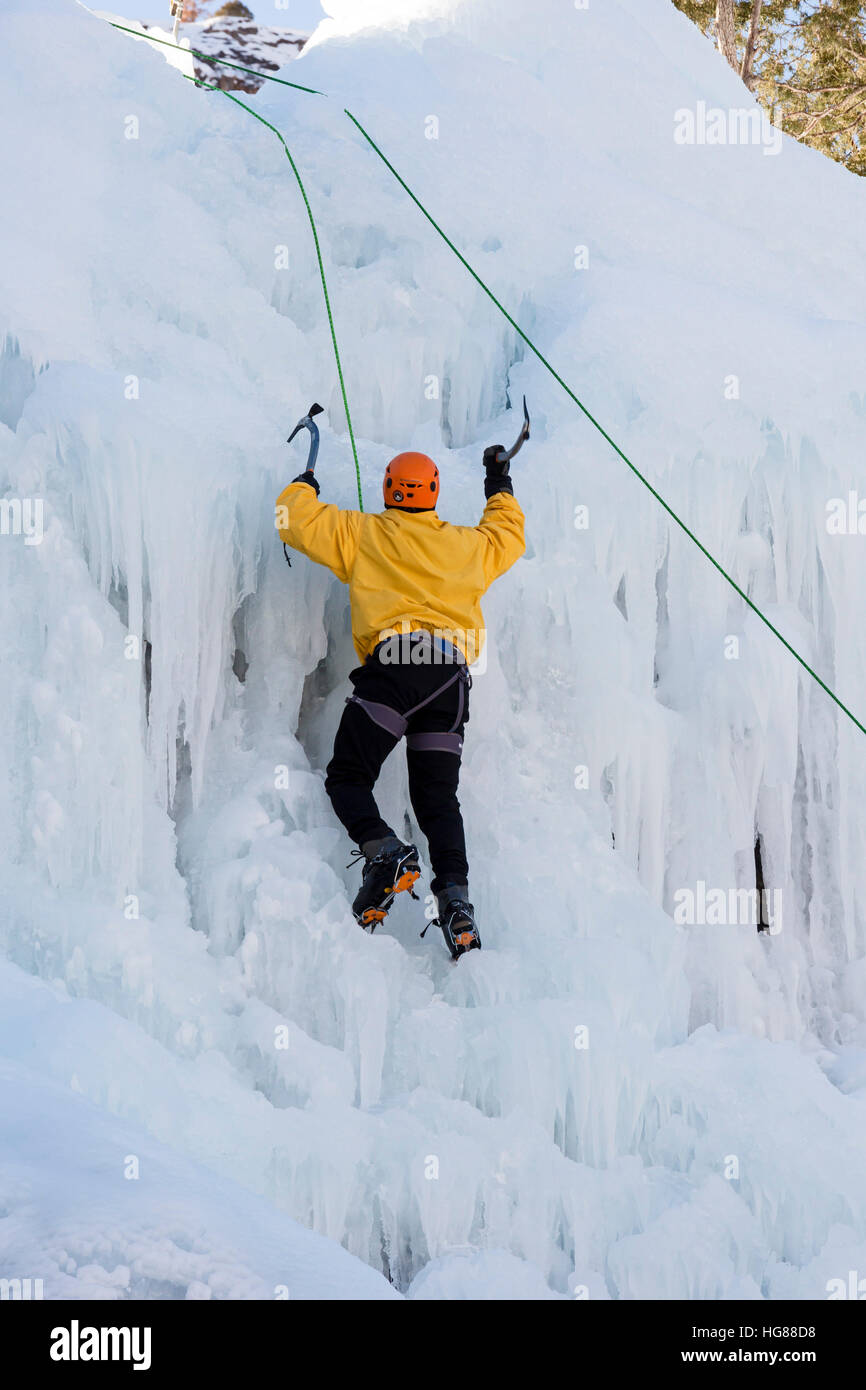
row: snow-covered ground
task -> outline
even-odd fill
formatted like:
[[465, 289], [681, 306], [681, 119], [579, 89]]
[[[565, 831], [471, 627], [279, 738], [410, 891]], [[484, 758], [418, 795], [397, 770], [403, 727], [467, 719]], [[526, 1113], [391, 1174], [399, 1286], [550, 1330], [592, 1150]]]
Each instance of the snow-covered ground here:
[[[157, 48], [119, 33], [70, 0], [5, 0], [0, 78], [5, 203], [0, 264], [0, 477], [5, 532], [30, 516], [35, 534], [0, 534], [0, 758], [3, 1152], [0, 1276], [45, 1278], [45, 1295], [166, 1296], [271, 1297], [277, 1284], [335, 1298], [403, 1293], [420, 1298], [825, 1298], [827, 1281], [866, 1268], [866, 908], [862, 822], [866, 742], [665, 515], [514, 335], [342, 113], [349, 107], [561, 374], [754, 600], [864, 720], [863, 537], [828, 532], [826, 504], [857, 489], [866, 416], [863, 183], [781, 136], [727, 146], [677, 143], [677, 111], [748, 106], [739, 80], [667, 0], [535, 1], [455, 0], [338, 4], [285, 75], [331, 97], [267, 85], [249, 101], [284, 133], [305, 178], [323, 245], [369, 508], [390, 454], [414, 446], [438, 457], [446, 517], [473, 522], [481, 509], [480, 450], [514, 435], [523, 391], [533, 413], [533, 438], [513, 467], [528, 520], [528, 555], [487, 597], [488, 661], [475, 680], [462, 793], [484, 949], [453, 967], [416, 906], [402, 903], [372, 939], [352, 923], [348, 846], [324, 796], [322, 772], [353, 662], [344, 589], [300, 557], [288, 571], [273, 532], [273, 498], [303, 460], [282, 441], [313, 398], [329, 408], [318, 469], [325, 497], [353, 505], [353, 471], [306, 212], [275, 135], [219, 94], [195, 90]], [[756, 832], [774, 926], [678, 920], [689, 895], [754, 888]], [[400, 759], [382, 778], [382, 802], [413, 833]], [[124, 1156], [141, 1156], [141, 1180], [123, 1179]]]
[[[31, 1280], [31, 1297], [70, 1299], [156, 1298], [321, 1300], [398, 1298], [386, 1280], [330, 1240], [306, 1230], [267, 1201], [215, 1173], [205, 1164], [225, 1158], [232, 1141], [219, 1119], [223, 1079], [219, 1058], [194, 1066], [196, 1081], [187, 1085], [188, 1066], [177, 1059], [166, 1060], [163, 1049], [135, 1025], [90, 1000], [71, 999], [65, 989], [49, 986], [3, 961], [0, 967], [2, 1009], [0, 1077], [0, 1184], [2, 1277]], [[146, 1129], [108, 1112], [131, 1111], [114, 1100], [121, 1091], [136, 1093], [138, 1113], [161, 1114], [166, 1135], [188, 1122], [190, 1096], [212, 1113], [209, 1149], [199, 1163], [156, 1141]], [[250, 1093], [248, 1112], [265, 1102]]]

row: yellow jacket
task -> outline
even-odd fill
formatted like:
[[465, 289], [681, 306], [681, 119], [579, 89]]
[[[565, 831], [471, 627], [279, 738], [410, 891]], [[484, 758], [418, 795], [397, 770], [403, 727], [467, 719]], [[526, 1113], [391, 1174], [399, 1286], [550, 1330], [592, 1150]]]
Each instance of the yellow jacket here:
[[362, 662], [379, 642], [394, 632], [427, 629], [458, 645], [470, 663], [478, 657], [485, 638], [480, 599], [492, 582], [509, 568], [525, 551], [523, 511], [510, 493], [498, 492], [489, 499], [477, 527], [455, 526], [440, 519], [434, 510], [414, 513], [392, 508], [378, 513], [363, 513], [320, 502], [312, 486], [296, 481], [284, 489], [277, 501], [276, 524], [282, 541], [331, 570], [349, 588], [354, 646]]

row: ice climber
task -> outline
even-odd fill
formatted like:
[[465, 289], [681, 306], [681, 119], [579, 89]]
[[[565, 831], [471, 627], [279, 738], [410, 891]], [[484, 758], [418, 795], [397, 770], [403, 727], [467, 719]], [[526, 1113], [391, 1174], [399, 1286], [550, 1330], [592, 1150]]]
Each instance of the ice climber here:
[[410, 798], [417, 822], [428, 843], [439, 924], [453, 958], [481, 945], [469, 892], [464, 829], [457, 793], [471, 679], [467, 665], [478, 657], [484, 638], [480, 599], [490, 585], [524, 553], [524, 515], [513, 494], [508, 462], [513, 453], [494, 445], [484, 451], [486, 507], [477, 527], [455, 526], [437, 516], [440, 482], [437, 465], [423, 453], [405, 452], [390, 460], [383, 479], [384, 510], [376, 514], [344, 509], [319, 501], [319, 485], [309, 466], [279, 495], [276, 526], [284, 543], [330, 569], [349, 589], [353, 641], [361, 664], [349, 674], [354, 693], [347, 698], [324, 783], [334, 809], [362, 859], [362, 884], [352, 906], [357, 921], [371, 931], [384, 919], [397, 893], [412, 889], [420, 874], [417, 847], [402, 841], [381, 815], [372, 791], [386, 758], [405, 735]]

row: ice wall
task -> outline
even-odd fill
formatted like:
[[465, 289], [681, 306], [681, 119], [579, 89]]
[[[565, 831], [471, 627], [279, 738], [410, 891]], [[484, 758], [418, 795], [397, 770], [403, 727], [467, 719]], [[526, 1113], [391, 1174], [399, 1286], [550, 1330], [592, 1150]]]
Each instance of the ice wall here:
[[[0, 537], [5, 783], [0, 796], [3, 949], [16, 964], [112, 1010], [141, 1032], [145, 1087], [119, 1059], [75, 1078], [88, 1097], [247, 1186], [423, 1297], [588, 1288], [592, 1297], [822, 1296], [826, 1269], [862, 1247], [863, 854], [856, 810], [863, 797], [864, 743], [646, 493], [514, 335], [341, 113], [349, 105], [540, 348], [741, 585], [862, 717], [866, 696], [855, 611], [864, 576], [859, 537], [827, 534], [825, 503], [855, 487], [864, 413], [862, 187], [848, 174], [798, 146], [679, 147], [673, 113], [698, 102], [742, 107], [748, 96], [708, 45], [662, 0], [574, 7], [455, 3], [426, 18], [336, 14], [286, 75], [335, 95], [333, 101], [270, 86], [252, 101], [288, 138], [315, 205], [370, 507], [386, 460], [399, 447], [435, 451], [445, 478], [442, 513], [471, 522], [481, 508], [480, 449], [517, 430], [508, 404], [527, 391], [536, 428], [514, 471], [530, 530], [528, 556], [488, 597], [489, 658], [474, 687], [462, 795], [485, 951], [455, 967], [405, 904], [372, 940], [352, 924], [345, 844], [325, 799], [321, 775], [352, 662], [344, 590], [300, 558], [289, 572], [272, 532], [272, 498], [302, 462], [281, 441], [313, 398], [329, 407], [319, 470], [326, 496], [352, 506], [353, 472], [306, 215], [279, 142], [223, 96], [197, 91], [153, 49], [56, 0], [49, 25], [8, 9], [4, 63], [28, 74], [26, 122], [17, 84], [4, 82], [0, 102], [20, 137], [4, 154], [10, 201], [2, 266], [0, 478], [7, 498], [44, 500], [44, 538]], [[753, 888], [756, 829], [767, 885], [782, 892], [782, 931], [672, 921], [678, 890]], [[408, 815], [404, 775], [395, 758], [381, 789], [399, 829]]]

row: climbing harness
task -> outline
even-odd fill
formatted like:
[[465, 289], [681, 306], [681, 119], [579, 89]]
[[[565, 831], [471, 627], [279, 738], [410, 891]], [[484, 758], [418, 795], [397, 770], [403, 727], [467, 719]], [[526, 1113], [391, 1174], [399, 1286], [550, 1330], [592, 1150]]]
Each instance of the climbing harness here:
[[[403, 713], [384, 703], [368, 700], [355, 694], [346, 697], [346, 703], [358, 705], [373, 722], [399, 740], [405, 735], [408, 748], [417, 751], [437, 751], [453, 753], [460, 756], [463, 749], [463, 739], [457, 731], [463, 719], [467, 696], [472, 684], [471, 674], [461, 653], [449, 643], [442, 643], [453, 652], [452, 660], [458, 669], [427, 697]], [[450, 730], [443, 732], [420, 732], [407, 735], [407, 731], [410, 718], [432, 702], [455, 682], [459, 683], [457, 713]], [[443, 641], [423, 629], [409, 635], [410, 646], [428, 645], [432, 648], [434, 643]], [[378, 659], [377, 654], [392, 638], [377, 644], [369, 660]]]
[[[541, 352], [447, 235], [353, 113], [343, 107], [346, 115], [444, 242], [538, 360], [590, 423], [650, 493], [659, 505], [699, 550], [747, 606], [858, 729], [866, 736], [866, 727], [823, 680], [725, 569], [620, 447]], [[360, 474], [320, 250], [313, 216], [301, 178], [283, 137], [276, 127], [231, 93], [223, 91], [224, 95], [273, 131], [281, 142], [294, 172], [306, 206], [314, 238], [353, 451], [360, 499]], [[113, 27], [141, 38], [191, 54], [204, 63], [224, 65], [251, 73], [262, 79], [318, 95], [328, 95], [317, 90], [172, 43], [149, 37], [147, 33], [107, 20]], [[219, 87], [191, 78], [197, 85], [211, 90], [222, 91]]]

